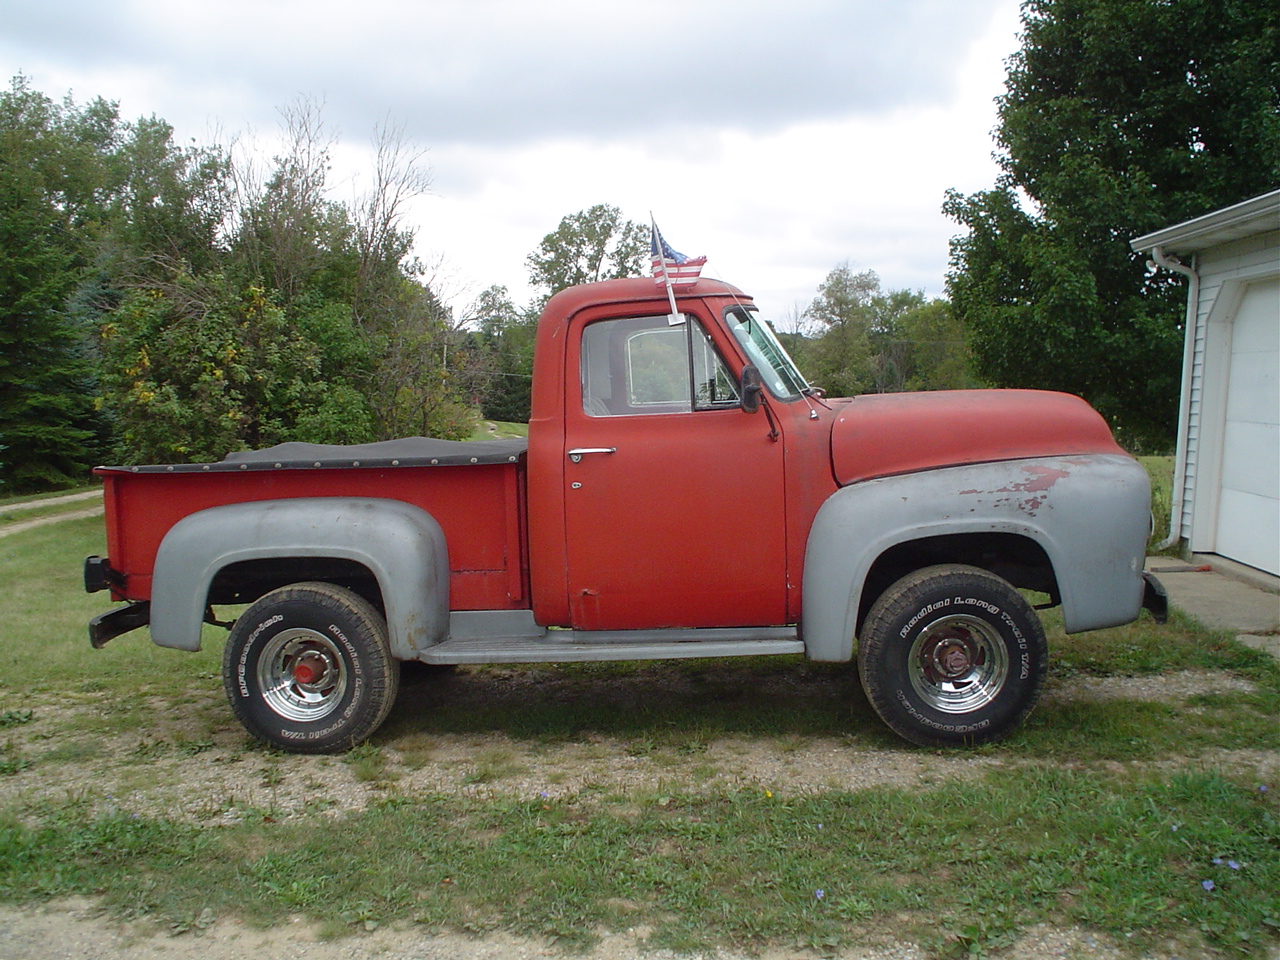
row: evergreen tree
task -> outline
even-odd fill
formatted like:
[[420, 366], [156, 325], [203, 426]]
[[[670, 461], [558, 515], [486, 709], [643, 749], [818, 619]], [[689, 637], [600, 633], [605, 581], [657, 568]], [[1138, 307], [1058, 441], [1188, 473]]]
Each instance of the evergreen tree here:
[[85, 263], [86, 248], [79, 232], [94, 214], [93, 195], [102, 175], [99, 150], [114, 124], [113, 108], [99, 101], [81, 110], [70, 103], [59, 106], [30, 88], [20, 76], [0, 98], [0, 280], [0, 445], [5, 448], [0, 464], [0, 489], [11, 492], [65, 485], [83, 477], [94, 456], [95, 420], [90, 393], [93, 378], [85, 338], [64, 309]]

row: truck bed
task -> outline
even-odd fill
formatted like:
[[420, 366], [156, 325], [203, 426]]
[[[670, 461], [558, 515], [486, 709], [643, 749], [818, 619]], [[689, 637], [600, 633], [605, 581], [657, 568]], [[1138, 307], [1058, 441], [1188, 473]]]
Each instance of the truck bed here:
[[525, 512], [526, 439], [461, 442], [418, 437], [353, 446], [289, 443], [259, 451], [236, 453], [217, 463], [100, 467], [95, 471], [104, 481], [108, 554], [112, 569], [123, 577], [123, 586], [112, 588], [117, 599], [149, 600], [156, 553], [166, 533], [181, 519], [200, 510], [232, 503], [310, 497], [367, 497], [402, 501], [426, 509], [444, 529], [449, 547], [451, 610], [516, 609], [528, 606]]

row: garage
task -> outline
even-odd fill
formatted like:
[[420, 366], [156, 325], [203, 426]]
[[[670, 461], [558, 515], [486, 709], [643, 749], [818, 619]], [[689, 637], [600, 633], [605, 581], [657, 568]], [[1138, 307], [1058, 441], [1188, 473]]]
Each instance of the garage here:
[[1158, 268], [1171, 270], [1187, 277], [1188, 307], [1171, 526], [1167, 543], [1180, 542], [1187, 553], [1216, 555], [1270, 575], [1280, 575], [1280, 189], [1132, 241], [1134, 251], [1146, 252]]

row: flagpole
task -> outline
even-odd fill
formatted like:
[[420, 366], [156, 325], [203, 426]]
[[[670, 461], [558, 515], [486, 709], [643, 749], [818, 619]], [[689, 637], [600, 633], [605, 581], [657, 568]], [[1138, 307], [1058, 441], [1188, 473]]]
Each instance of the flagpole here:
[[665, 254], [661, 235], [656, 225], [656, 221], [651, 211], [651, 248], [656, 249], [662, 272], [664, 282], [668, 296], [671, 312], [669, 319], [669, 325], [673, 326], [683, 321], [678, 311], [672, 282], [668, 273]]

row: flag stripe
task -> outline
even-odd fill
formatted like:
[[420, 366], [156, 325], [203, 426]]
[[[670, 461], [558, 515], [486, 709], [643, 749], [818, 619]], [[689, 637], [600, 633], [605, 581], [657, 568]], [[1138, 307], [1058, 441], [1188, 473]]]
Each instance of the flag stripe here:
[[652, 273], [656, 284], [660, 285], [664, 283], [687, 285], [696, 282], [707, 259], [706, 257], [690, 258], [670, 247], [654, 223], [651, 230], [651, 259]]
[[[669, 278], [672, 283], [694, 283], [699, 277], [702, 269], [706, 262], [706, 257], [685, 260], [683, 263], [668, 258], [655, 258], [652, 262], [652, 272], [655, 282], [659, 284], [663, 283], [665, 278]], [[664, 265], [665, 260], [665, 274], [663, 269]]]

